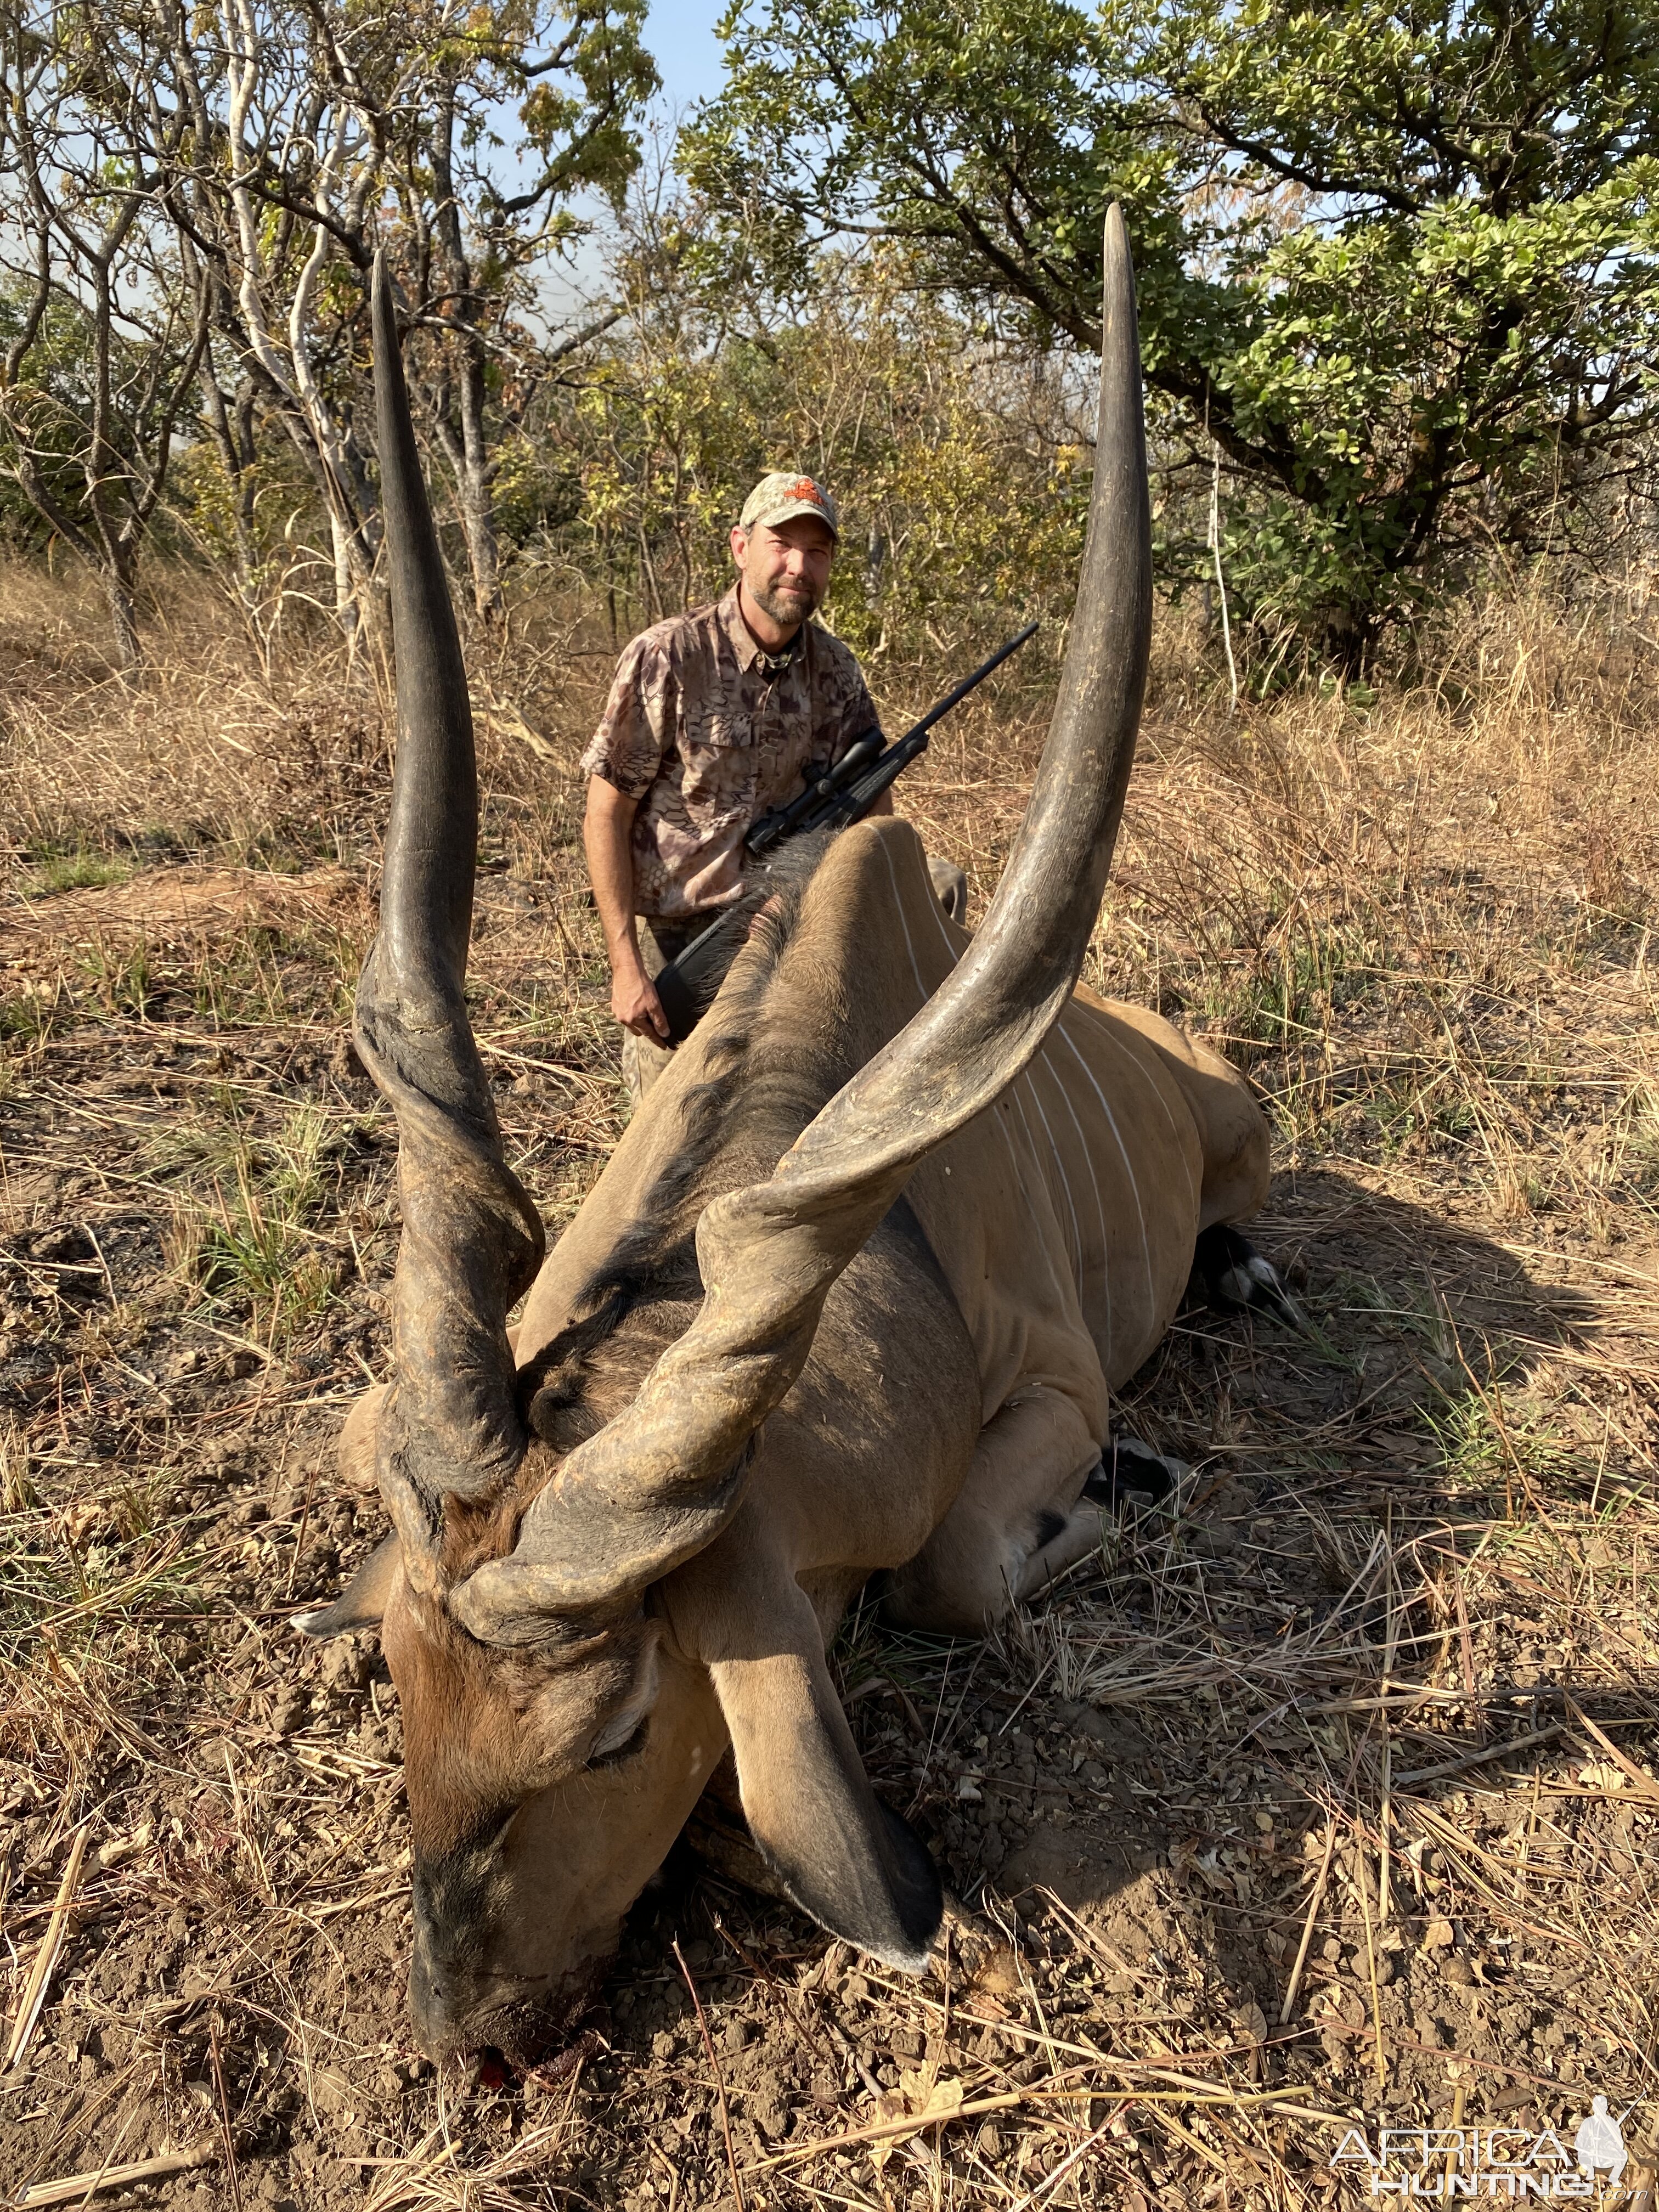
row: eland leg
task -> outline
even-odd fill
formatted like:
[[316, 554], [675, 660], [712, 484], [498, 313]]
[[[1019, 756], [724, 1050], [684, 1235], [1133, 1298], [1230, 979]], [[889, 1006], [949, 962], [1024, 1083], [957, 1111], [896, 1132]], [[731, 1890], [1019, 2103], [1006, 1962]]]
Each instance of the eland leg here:
[[1142, 1500], [1154, 1505], [1164, 1503], [1190, 1471], [1188, 1463], [1158, 1451], [1139, 1438], [1121, 1435], [1109, 1441], [1099, 1464], [1085, 1483], [1082, 1498], [1107, 1510], [1120, 1512]]
[[1306, 1321], [1272, 1265], [1231, 1224], [1217, 1223], [1202, 1231], [1196, 1240], [1190, 1289], [1201, 1294], [1212, 1306], [1224, 1311], [1251, 1310], [1264, 1313], [1293, 1328], [1305, 1332]]
[[1024, 1603], [1036, 1598], [1063, 1573], [1100, 1547], [1104, 1517], [1119, 1515], [1139, 1502], [1155, 1506], [1172, 1493], [1189, 1470], [1187, 1463], [1160, 1454], [1139, 1439], [1125, 1437], [1110, 1439], [1068, 1513], [1046, 1515], [1039, 1544], [1026, 1558], [1013, 1589], [1014, 1598]]
[[1167, 1493], [1186, 1469], [1133, 1439], [1114, 1440], [1103, 1455], [1078, 1406], [1055, 1390], [1037, 1385], [1009, 1403], [981, 1431], [966, 1478], [948, 1514], [915, 1558], [890, 1577], [884, 1603], [887, 1617], [899, 1626], [942, 1633], [977, 1635], [994, 1625], [1012, 1604], [1030, 1599], [1100, 1545], [1103, 1510], [1118, 1510], [1136, 1493], [1155, 1499]]

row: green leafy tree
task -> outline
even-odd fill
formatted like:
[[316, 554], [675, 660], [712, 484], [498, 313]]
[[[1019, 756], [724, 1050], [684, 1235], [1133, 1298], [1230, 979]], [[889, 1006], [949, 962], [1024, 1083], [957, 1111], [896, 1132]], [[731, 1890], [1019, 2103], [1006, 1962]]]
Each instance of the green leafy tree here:
[[[583, 189], [619, 200], [640, 160], [635, 121], [659, 80], [641, 42], [645, 0], [573, 0], [557, 8], [497, 0], [446, 25], [432, 52], [433, 90], [422, 112], [414, 160], [406, 166], [404, 199], [419, 246], [419, 279], [430, 339], [418, 352], [428, 417], [449, 467], [468, 553], [476, 612], [489, 622], [502, 609], [494, 492], [506, 454], [494, 447], [489, 418], [505, 416], [510, 434], [541, 374], [616, 323], [621, 310], [602, 311], [549, 346], [531, 338], [520, 312], [534, 306], [532, 271], [582, 228], [570, 204]], [[499, 123], [504, 108], [515, 114], [519, 135], [509, 150]]]
[[645, 0], [415, 0], [392, 12], [301, 0], [223, 0], [223, 27], [169, 0], [170, 70], [197, 124], [187, 161], [168, 164], [169, 204], [187, 209], [192, 246], [218, 277], [216, 336], [308, 460], [328, 513], [337, 563], [337, 600], [349, 629], [359, 612], [377, 613], [378, 497], [361, 427], [368, 420], [363, 276], [377, 242], [394, 246], [411, 319], [422, 334], [416, 364], [440, 447], [449, 461], [477, 609], [487, 617], [500, 605], [487, 410], [524, 338], [508, 325], [529, 289], [529, 273], [580, 227], [569, 204], [585, 189], [619, 193], [637, 157], [636, 122], [657, 76], [639, 41]]
[[[134, 564], [178, 443], [194, 430], [212, 451], [245, 614], [268, 648], [289, 569], [259, 543], [260, 447], [276, 431], [304, 467], [328, 532], [337, 615], [351, 636], [363, 620], [380, 645], [378, 493], [373, 464], [365, 276], [378, 243], [392, 248], [416, 340], [410, 350], [439, 448], [448, 461], [478, 610], [499, 606], [489, 410], [500, 417], [503, 361], [522, 386], [524, 362], [585, 341], [528, 333], [514, 314], [533, 301], [535, 270], [582, 227], [573, 204], [586, 191], [620, 195], [638, 157], [636, 124], [658, 79], [640, 40], [647, 0], [410, 0], [390, 11], [327, 0], [0, 0], [0, 287], [21, 308], [0, 358], [0, 416], [15, 479], [50, 525], [107, 575], [121, 659], [135, 661]], [[78, 314], [88, 336], [87, 389], [70, 392], [52, 348]], [[70, 512], [49, 462], [79, 436], [85, 512]], [[198, 494], [216, 489], [200, 465], [191, 471]]]
[[825, 618], [888, 680], [942, 653], [969, 661], [1006, 636], [1021, 613], [1059, 610], [1068, 600], [1081, 542], [1088, 474], [1066, 381], [1024, 352], [986, 345], [915, 282], [912, 254], [897, 247], [817, 254], [801, 300], [784, 302], [744, 282], [744, 255], [732, 256], [696, 204], [676, 199], [639, 209], [612, 279], [629, 307], [627, 324], [565, 388], [563, 407], [544, 416], [545, 443], [580, 470], [580, 502], [558, 535], [608, 592], [617, 623], [654, 620], [723, 592], [732, 578], [728, 532], [753, 482], [771, 468], [806, 468], [834, 488], [843, 533]]
[[1124, 203], [1137, 252], [1146, 370], [1168, 451], [1206, 469], [1213, 446], [1227, 468], [1229, 580], [1257, 616], [1294, 618], [1351, 664], [1477, 544], [1550, 545], [1574, 496], [1636, 462], [1655, 416], [1659, 331], [1659, 40], [1635, 0], [1425, 0], [1416, 6], [1337, 0], [1166, 0], [1161, 8], [1032, 0], [736, 0], [726, 20], [727, 88], [687, 132], [684, 156], [693, 180], [731, 210], [792, 216], [796, 249], [826, 231], [878, 233], [906, 240], [937, 285], [1036, 340], [1097, 343], [1099, 219], [1109, 198]]

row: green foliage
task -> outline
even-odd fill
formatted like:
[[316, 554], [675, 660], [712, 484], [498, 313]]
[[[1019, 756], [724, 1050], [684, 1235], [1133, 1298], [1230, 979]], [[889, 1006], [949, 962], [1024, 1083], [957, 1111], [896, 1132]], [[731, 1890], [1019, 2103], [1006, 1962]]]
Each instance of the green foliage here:
[[[30, 547], [41, 544], [55, 527], [47, 513], [21, 488], [20, 477], [30, 465], [49, 506], [82, 529], [93, 523], [88, 478], [99, 371], [94, 319], [79, 301], [55, 296], [49, 301], [0, 406], [0, 527], [15, 545]], [[169, 355], [152, 365], [142, 341], [117, 331], [111, 335], [111, 403], [100, 421], [106, 469], [137, 472], [155, 441], [161, 407], [153, 387], [155, 368], [167, 366]], [[14, 346], [24, 331], [30, 305], [31, 280], [0, 277], [0, 353]]]
[[74, 890], [107, 887], [126, 881], [133, 872], [132, 862], [76, 847], [69, 849], [38, 852], [33, 858], [31, 890], [39, 896]]
[[45, 1041], [52, 1033], [53, 1008], [50, 1001], [37, 989], [28, 988], [15, 997], [0, 999], [0, 1046], [11, 1042], [28, 1049]]
[[590, 375], [561, 427], [561, 443], [580, 465], [580, 519], [567, 538], [647, 619], [720, 593], [731, 576], [728, 533], [750, 485], [770, 468], [806, 468], [832, 486], [841, 507], [843, 535], [825, 616], [862, 654], [908, 659], [1001, 637], [1021, 610], [1065, 605], [1080, 544], [1088, 477], [1058, 386], [1041, 368], [972, 343], [959, 321], [912, 283], [910, 256], [890, 250], [817, 259], [810, 295], [792, 319], [738, 331], [702, 319], [704, 271], [684, 250], [641, 292], [631, 331]]
[[[227, 580], [265, 665], [288, 611], [331, 603], [349, 629], [378, 624], [378, 492], [359, 426], [372, 422], [365, 272], [376, 246], [390, 248], [417, 334], [410, 351], [417, 412], [436, 422], [436, 447], [460, 472], [468, 552], [486, 566], [490, 465], [483, 398], [514, 428], [513, 384], [533, 391], [541, 338], [521, 319], [539, 307], [534, 270], [590, 223], [582, 196], [619, 197], [639, 161], [638, 119], [659, 79], [641, 41], [647, 0], [483, 0], [462, 11], [259, 0], [222, 21], [215, 11], [172, 11], [164, 25], [116, 0], [73, 0], [16, 31], [15, 82], [0, 109], [0, 469], [25, 495], [11, 515], [64, 543], [105, 579], [123, 667], [138, 666], [135, 580], [145, 536], [162, 511]], [[171, 509], [160, 501], [181, 453]]]
[[1367, 985], [1364, 946], [1348, 935], [1295, 915], [1269, 934], [1252, 955], [1235, 964], [1220, 966], [1200, 1003], [1212, 1029], [1231, 1054], [1248, 1066], [1263, 1051], [1296, 1046], [1327, 1035], [1336, 1011], [1363, 995]]
[[[1035, 337], [1097, 341], [1099, 217], [1111, 198], [1124, 203], [1137, 254], [1146, 368], [1168, 456], [1201, 465], [1213, 437], [1226, 460], [1225, 560], [1231, 586], [1260, 618], [1301, 623], [1351, 659], [1475, 549], [1497, 540], [1529, 550], [1558, 545], [1574, 500], [1631, 468], [1658, 400], [1651, 364], [1659, 350], [1659, 47], [1634, 0], [1482, 0], [1347, 7], [1291, 0], [1176, 0], [1157, 11], [1108, 3], [1093, 12], [1058, 0], [736, 0], [726, 18], [728, 88], [686, 134], [688, 173], [741, 227], [763, 199], [793, 219], [793, 246], [841, 226], [872, 227], [909, 241], [932, 284]], [[1202, 569], [1192, 508], [1165, 519], [1166, 552], [1177, 575]]]
[[357, 1136], [356, 1127], [311, 1107], [297, 1107], [269, 1134], [249, 1129], [233, 1093], [218, 1100], [224, 1118], [192, 1120], [154, 1144], [151, 1170], [185, 1187], [176, 1213], [175, 1257], [182, 1271], [209, 1298], [251, 1315], [267, 1336], [290, 1326], [325, 1303], [334, 1281], [335, 1258], [314, 1225], [337, 1189], [343, 1162]]

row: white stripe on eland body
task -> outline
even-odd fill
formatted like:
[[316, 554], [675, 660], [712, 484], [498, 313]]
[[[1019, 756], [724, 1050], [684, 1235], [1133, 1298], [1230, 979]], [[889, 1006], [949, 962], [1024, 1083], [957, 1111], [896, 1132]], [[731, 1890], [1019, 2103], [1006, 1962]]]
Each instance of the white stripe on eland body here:
[[1060, 1024], [1060, 1032], [1096, 1094], [1122, 1158], [1136, 1206], [1147, 1281], [1149, 1312], [1157, 1310], [1149, 1243], [1137, 1181], [1115, 1119], [1096, 1077], [1073, 1041]]
[[[1104, 1218], [1103, 1203], [1090, 1146], [1084, 1133], [1069, 1090], [1049, 1059], [1046, 1043], [1040, 1056], [1070, 1114], [1082, 1157], [1088, 1169], [1096, 1200], [1100, 1234], [1100, 1287], [1104, 1306], [1106, 1355], [1104, 1364], [1109, 1364], [1112, 1327], [1108, 1231]], [[1082, 1270], [1079, 1266], [1079, 1300], [1083, 1296]]]
[[1081, 1239], [1075, 1207], [1063, 1161], [1042, 1103], [1032, 1072], [1028, 1069], [1025, 1078], [1034, 1105], [1044, 1128], [1052, 1157], [1066, 1196], [1072, 1222], [1073, 1241], [1075, 1254], [1074, 1272], [1077, 1277], [1079, 1297], [1081, 1293], [1082, 1255]]
[[[1134, 1043], [1121, 1037], [1109, 1022], [1101, 1021], [1097, 1025], [1121, 1054], [1126, 1057], [1154, 1093], [1169, 1123], [1189, 1183], [1189, 1188], [1195, 1208], [1200, 1203], [1199, 1188], [1194, 1182], [1192, 1168], [1187, 1148], [1181, 1143], [1179, 1128], [1171, 1112], [1162, 1086], [1141, 1059]], [[1085, 1013], [1095, 1011], [1085, 1007]]]
[[[1049, 1215], [1058, 1227], [1058, 1217], [1053, 1206], [1052, 1194], [1042, 1173], [1030, 1130], [1016, 1082], [1009, 1086], [1004, 1095], [1018, 1114], [1033, 1175], [1047, 1202]], [[1056, 1270], [1050, 1249], [1050, 1241], [1045, 1234], [1039, 1233], [1038, 1240], [1053, 1283], [1063, 1305], [1066, 1303], [1066, 1290]], [[1026, 1192], [1028, 1206], [1040, 1232], [1042, 1224], [1024, 1175], [1020, 1172], [1018, 1178], [1022, 1189]], [[1073, 1287], [1073, 1303], [1077, 1303], [1077, 1292]]]
[[884, 838], [879, 844], [890, 877], [902, 933], [921, 1001], [925, 1005], [929, 994], [921, 976], [904, 910], [902, 897], [896, 878], [890, 854]]
[[1104, 1218], [1103, 1201], [1090, 1148], [1084, 1133], [1067, 1087], [1049, 1058], [1046, 1043], [1039, 1056], [1054, 1083], [1072, 1119], [1083, 1158], [1089, 1170], [1096, 1200], [1101, 1240], [1100, 1249], [1103, 1256], [1108, 1244], [1108, 1233]]

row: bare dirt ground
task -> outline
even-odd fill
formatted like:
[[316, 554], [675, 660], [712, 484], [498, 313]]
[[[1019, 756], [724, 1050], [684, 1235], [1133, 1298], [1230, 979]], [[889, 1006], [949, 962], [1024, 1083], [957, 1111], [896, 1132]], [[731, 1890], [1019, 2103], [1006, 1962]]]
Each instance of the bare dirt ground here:
[[[396, 1137], [346, 1042], [349, 991], [371, 927], [386, 762], [373, 689], [338, 673], [264, 692], [225, 660], [161, 672], [131, 697], [7, 634], [4, 771], [20, 797], [0, 910], [0, 2000], [11, 2062], [0, 2075], [0, 2188], [9, 2203], [82, 2202], [92, 2177], [149, 2160], [162, 2169], [97, 2201], [210, 2208], [624, 2206], [1301, 2206], [1364, 2193], [1364, 2169], [1330, 2163], [1348, 2126], [1573, 2128], [1602, 2093], [1642, 2158], [1656, 2147], [1656, 1644], [1659, 1095], [1649, 929], [1655, 873], [1650, 655], [1525, 608], [1494, 611], [1432, 690], [1362, 701], [1303, 692], [1231, 721], [1166, 643], [1093, 979], [1227, 1037], [1274, 1116], [1278, 1173], [1256, 1238], [1297, 1288], [1308, 1334], [1190, 1310], [1125, 1399], [1122, 1425], [1193, 1463], [1178, 1498], [1103, 1528], [1103, 1549], [994, 1646], [899, 1638], [860, 1612], [836, 1662], [876, 1784], [927, 1836], [959, 1900], [932, 1977], [900, 1984], [745, 1884], [732, 1838], [680, 1850], [634, 1914], [603, 2004], [564, 2057], [532, 2078], [436, 2077], [411, 2046], [402, 1994], [409, 1926], [397, 1704], [372, 1638], [302, 1647], [289, 1617], [333, 1592], [385, 1525], [375, 1497], [341, 1492], [332, 1442], [355, 1393], [386, 1372]], [[475, 1016], [516, 1164], [556, 1229], [595, 1174], [623, 1114], [597, 939], [574, 846], [574, 757], [604, 657], [560, 677], [526, 645], [491, 676], [487, 805], [474, 964]], [[986, 896], [1018, 815], [1038, 731], [987, 713], [936, 746], [905, 802]]]

